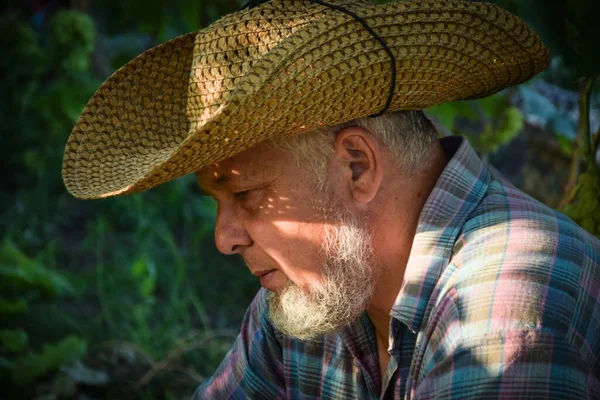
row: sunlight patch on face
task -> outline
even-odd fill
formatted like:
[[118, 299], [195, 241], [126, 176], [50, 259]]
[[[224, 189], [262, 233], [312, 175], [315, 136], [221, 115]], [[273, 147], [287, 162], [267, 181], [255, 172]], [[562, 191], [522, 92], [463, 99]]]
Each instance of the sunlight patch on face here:
[[[367, 228], [367, 224], [349, 213], [342, 211], [340, 204], [329, 207], [326, 211], [330, 216], [331, 224], [324, 226], [326, 235], [321, 247], [321, 252], [324, 257], [319, 273], [309, 284], [301, 287], [288, 280], [285, 289], [279, 294], [270, 292], [268, 296], [269, 306], [269, 316], [274, 326], [283, 333], [291, 337], [303, 340], [313, 340], [323, 335], [333, 333], [352, 323], [360, 317], [370, 302], [378, 276], [374, 263], [372, 236]], [[329, 199], [325, 199], [324, 204], [336, 204]]]
[[[326, 229], [327, 224], [323, 222], [313, 221], [308, 221], [302, 222], [291, 220], [277, 220], [272, 222], [273, 227], [276, 228], [281, 237], [292, 239], [298, 239], [307, 243], [314, 243], [318, 244], [321, 243], [321, 235], [315, 236], [315, 232], [322, 232]], [[269, 205], [268, 208], [274, 208]]]

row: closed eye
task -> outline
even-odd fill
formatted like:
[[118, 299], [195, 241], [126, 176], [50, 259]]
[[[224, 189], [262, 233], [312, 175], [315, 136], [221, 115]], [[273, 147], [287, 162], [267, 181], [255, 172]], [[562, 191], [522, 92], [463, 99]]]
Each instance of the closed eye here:
[[238, 199], [243, 200], [247, 198], [250, 193], [250, 190], [243, 190], [245, 191], [241, 191], [233, 193], [234, 197]]
[[256, 188], [254, 189], [244, 190], [236, 192], [233, 192], [233, 198], [245, 207], [245, 208], [250, 209], [255, 209], [261, 202], [263, 198], [263, 192], [262, 188]]

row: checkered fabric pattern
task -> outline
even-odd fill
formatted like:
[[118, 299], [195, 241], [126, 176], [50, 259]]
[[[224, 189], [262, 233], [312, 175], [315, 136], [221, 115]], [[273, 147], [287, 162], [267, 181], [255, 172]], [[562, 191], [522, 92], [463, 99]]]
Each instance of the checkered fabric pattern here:
[[304, 342], [284, 337], [269, 322], [265, 291], [261, 289], [247, 311], [239, 336], [214, 375], [196, 390], [193, 399], [504, 399], [600, 399], [600, 242], [563, 215], [532, 199], [486, 168], [467, 141], [459, 137], [442, 138], [442, 145], [451, 158], [422, 210], [410, 257], [399, 294], [391, 312], [390, 341], [390, 361], [382, 381], [380, 377], [374, 328], [366, 314], [353, 325], [318, 342]]

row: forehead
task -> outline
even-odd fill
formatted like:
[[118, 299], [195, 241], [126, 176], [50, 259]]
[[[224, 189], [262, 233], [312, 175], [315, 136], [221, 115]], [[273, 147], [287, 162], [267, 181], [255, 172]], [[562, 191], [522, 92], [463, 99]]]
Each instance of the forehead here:
[[250, 183], [257, 180], [271, 177], [281, 172], [285, 166], [289, 163], [292, 157], [291, 152], [275, 147], [274, 145], [263, 142], [247, 150], [227, 159], [214, 164], [196, 172], [196, 176], [199, 183], [206, 189], [221, 186], [230, 182], [236, 182], [238, 183], [246, 181]]

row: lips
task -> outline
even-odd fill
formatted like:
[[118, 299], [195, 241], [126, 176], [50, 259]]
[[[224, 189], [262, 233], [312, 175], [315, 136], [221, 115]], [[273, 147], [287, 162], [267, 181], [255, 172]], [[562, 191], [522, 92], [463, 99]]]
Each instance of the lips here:
[[254, 271], [252, 271], [252, 274], [258, 277], [261, 277], [273, 271], [275, 271], [275, 269], [269, 269], [271, 270]]
[[261, 286], [266, 289], [270, 290], [274, 290], [277, 285], [277, 273], [278, 269], [274, 268], [267, 268], [273, 264], [268, 265], [267, 263], [253, 262], [254, 260], [249, 259], [244, 256], [244, 260], [248, 268], [252, 274], [260, 279]]
[[276, 274], [276, 270], [274, 269], [273, 269], [268, 271], [264, 271], [261, 275], [258, 275], [260, 279], [261, 286], [265, 288], [271, 290], [275, 287], [273, 285]]

